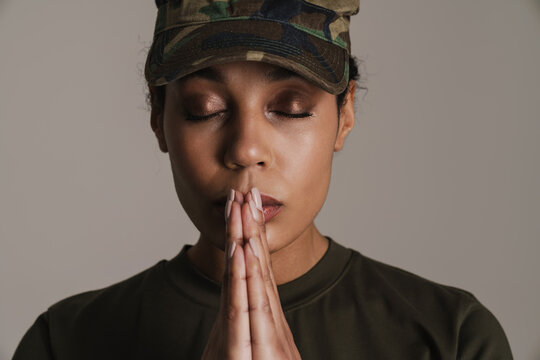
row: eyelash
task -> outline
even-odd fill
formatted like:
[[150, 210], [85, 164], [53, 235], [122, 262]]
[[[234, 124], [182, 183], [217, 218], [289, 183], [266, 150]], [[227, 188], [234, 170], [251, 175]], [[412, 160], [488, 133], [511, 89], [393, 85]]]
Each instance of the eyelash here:
[[[226, 112], [227, 111], [222, 111], [211, 114], [201, 116], [190, 114], [186, 114], [186, 120], [194, 122], [204, 121], [220, 115]], [[289, 118], [304, 118], [313, 116], [313, 114], [308, 112], [300, 113], [295, 114], [277, 111], [272, 112], [282, 117]]]
[[223, 113], [224, 112], [217, 112], [212, 114], [201, 116], [195, 115], [187, 113], [186, 116], [186, 120], [188, 121], [195, 122], [204, 121], [216, 116], [217, 116]]
[[288, 118], [303, 118], [310, 117], [314, 114], [307, 112], [294, 114], [277, 111], [273, 111], [280, 116], [282, 116]]

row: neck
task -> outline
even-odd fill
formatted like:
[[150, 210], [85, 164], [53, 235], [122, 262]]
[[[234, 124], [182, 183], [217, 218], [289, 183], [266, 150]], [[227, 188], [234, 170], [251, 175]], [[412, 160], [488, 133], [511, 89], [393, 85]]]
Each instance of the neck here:
[[[271, 255], [272, 268], [277, 285], [280, 285], [291, 281], [301, 276], [311, 269], [322, 257], [328, 248], [328, 241], [324, 236], [323, 237], [312, 222], [298, 237], [283, 247], [279, 249], [272, 250]], [[201, 234], [200, 238], [194, 246], [190, 248], [187, 254], [190, 261], [198, 270], [211, 279], [217, 282], [221, 282], [225, 266], [224, 252], [207, 239]]]

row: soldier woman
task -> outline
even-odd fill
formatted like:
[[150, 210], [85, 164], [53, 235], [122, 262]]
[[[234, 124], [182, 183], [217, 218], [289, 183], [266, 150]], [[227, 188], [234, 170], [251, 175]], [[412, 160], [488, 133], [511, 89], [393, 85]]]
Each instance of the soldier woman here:
[[14, 359], [411, 359], [511, 359], [505, 334], [492, 314], [466, 291], [437, 284], [394, 267], [373, 260], [321, 234], [313, 222], [327, 197], [334, 153], [341, 150], [354, 124], [354, 96], [358, 71], [350, 51], [349, 20], [358, 10], [358, 0], [261, 0], [201, 1], [157, 0], [158, 10], [154, 39], [148, 55], [145, 74], [150, 88], [151, 124], [161, 150], [169, 155], [175, 186], [181, 204], [201, 235], [194, 246], [186, 245], [173, 260], [164, 261], [118, 284], [70, 297], [50, 307], [24, 336]]

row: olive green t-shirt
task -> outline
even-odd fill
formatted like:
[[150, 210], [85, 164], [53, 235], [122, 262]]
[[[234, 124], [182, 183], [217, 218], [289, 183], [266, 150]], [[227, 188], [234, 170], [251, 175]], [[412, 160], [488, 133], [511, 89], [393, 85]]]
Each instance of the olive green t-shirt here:
[[[330, 245], [324, 256], [314, 267], [301, 277], [278, 287], [283, 309], [302, 358], [331, 360], [348, 359], [470, 359], [481, 360], [512, 359], [508, 341], [498, 321], [471, 293], [432, 282], [405, 271], [368, 258], [329, 239]], [[213, 282], [195, 269], [190, 263], [186, 254], [189, 244], [176, 257], [169, 261], [163, 260], [150, 268], [126, 280], [103, 289], [87, 292], [70, 297], [55, 304], [39, 317], [23, 338], [14, 356], [14, 360], [69, 359], [83, 360], [88, 359], [200, 359], [218, 311], [221, 284]]]

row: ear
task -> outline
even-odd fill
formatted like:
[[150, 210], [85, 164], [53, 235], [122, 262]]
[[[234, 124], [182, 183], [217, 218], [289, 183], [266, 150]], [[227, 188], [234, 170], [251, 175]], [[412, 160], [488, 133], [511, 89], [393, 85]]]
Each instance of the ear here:
[[167, 153], [168, 150], [164, 134], [163, 123], [164, 113], [164, 109], [160, 106], [153, 103], [153, 99], [155, 99], [155, 89], [150, 86], [151, 100], [151, 127], [155, 134], [158, 141], [159, 147], [162, 152]]
[[334, 151], [336, 152], [340, 151], [343, 147], [347, 136], [349, 132], [353, 129], [355, 121], [354, 104], [354, 96], [356, 88], [356, 83], [354, 80], [350, 80], [348, 87], [348, 90], [344, 100], [344, 103], [339, 111], [340, 111], [340, 117], [339, 126], [334, 146]]

